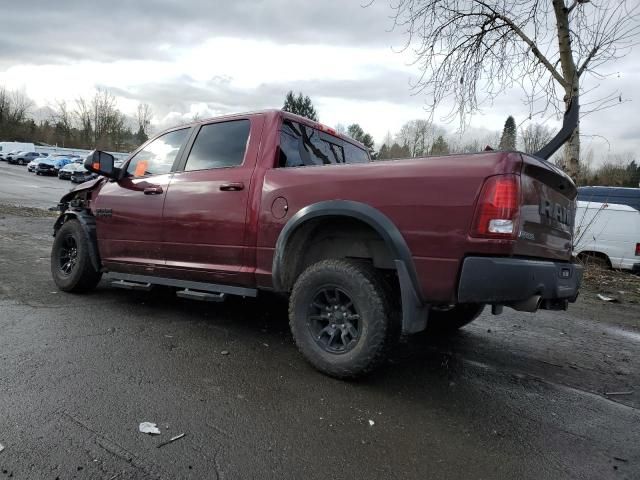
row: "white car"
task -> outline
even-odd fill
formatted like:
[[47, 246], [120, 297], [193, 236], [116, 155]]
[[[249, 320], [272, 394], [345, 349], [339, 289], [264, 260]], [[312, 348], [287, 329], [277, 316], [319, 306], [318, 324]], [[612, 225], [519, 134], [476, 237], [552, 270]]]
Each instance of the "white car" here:
[[578, 201], [575, 220], [574, 235], [574, 254], [581, 258], [589, 259], [596, 262], [613, 268], [631, 270], [640, 273], [640, 211], [626, 205], [606, 203]]

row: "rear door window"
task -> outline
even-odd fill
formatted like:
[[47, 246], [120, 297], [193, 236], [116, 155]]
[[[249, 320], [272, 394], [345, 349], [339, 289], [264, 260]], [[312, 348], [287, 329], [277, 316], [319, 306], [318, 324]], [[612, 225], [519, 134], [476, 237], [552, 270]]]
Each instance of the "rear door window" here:
[[345, 142], [345, 159], [346, 163], [369, 163], [370, 159], [369, 153], [363, 149], [356, 146], [351, 143]]
[[126, 172], [130, 175], [136, 177], [141, 177], [147, 175], [156, 175], [165, 174], [170, 172], [182, 145], [184, 144], [188, 136], [189, 128], [177, 130], [169, 132], [155, 139], [132, 157], [128, 164]]
[[286, 119], [282, 126], [280, 140], [279, 167], [292, 167], [351, 163], [365, 163], [370, 160], [367, 152], [341, 139], [307, 126]]
[[231, 167], [238, 166], [243, 163], [249, 137], [250, 127], [250, 122], [246, 119], [203, 125], [199, 131], [187, 160], [184, 170], [189, 171]]

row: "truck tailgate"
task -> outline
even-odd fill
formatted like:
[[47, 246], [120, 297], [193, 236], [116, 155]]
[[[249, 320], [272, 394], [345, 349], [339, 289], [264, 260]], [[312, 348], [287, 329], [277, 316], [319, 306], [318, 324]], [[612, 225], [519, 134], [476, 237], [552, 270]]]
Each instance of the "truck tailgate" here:
[[523, 155], [523, 163], [521, 175], [521, 194], [520, 231], [513, 251], [515, 255], [560, 260], [570, 260], [572, 248], [572, 235], [575, 212], [575, 200], [577, 193], [576, 187], [567, 175], [558, 168], [547, 162], [536, 158]]

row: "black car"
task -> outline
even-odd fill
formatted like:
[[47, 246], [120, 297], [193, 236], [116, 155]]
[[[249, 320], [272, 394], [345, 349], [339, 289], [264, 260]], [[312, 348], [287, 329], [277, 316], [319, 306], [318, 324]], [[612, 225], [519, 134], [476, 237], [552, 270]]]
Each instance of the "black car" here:
[[84, 170], [82, 171], [77, 171], [72, 174], [70, 180], [74, 183], [81, 183], [97, 178], [98, 176], [97, 174]]
[[33, 160], [42, 157], [48, 156], [48, 154], [42, 154], [35, 152], [21, 152], [15, 155], [11, 155], [7, 157], [7, 161], [11, 164], [26, 165]]
[[58, 175], [58, 170], [55, 165], [54, 161], [50, 159], [43, 159], [36, 165], [35, 171], [37, 175]]

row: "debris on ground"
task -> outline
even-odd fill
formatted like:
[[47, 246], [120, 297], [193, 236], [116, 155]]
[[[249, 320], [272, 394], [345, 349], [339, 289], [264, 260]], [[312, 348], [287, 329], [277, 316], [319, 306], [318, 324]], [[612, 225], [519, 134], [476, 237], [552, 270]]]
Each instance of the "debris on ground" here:
[[187, 434], [183, 433], [173, 437], [168, 440], [157, 445], [157, 448], [160, 448], [171, 443], [184, 437]]
[[581, 289], [584, 293], [588, 292], [605, 296], [616, 298], [619, 303], [640, 303], [640, 275], [636, 275], [628, 271], [610, 269], [591, 264], [585, 266], [583, 278], [583, 284]]
[[57, 217], [59, 212], [60, 211], [51, 212], [45, 209], [29, 207], [19, 205], [0, 203], [0, 214], [24, 217]]
[[376, 423], [372, 420], [368, 420], [368, 422], [370, 426], [374, 426], [375, 424]]
[[145, 433], [153, 435], [157, 435], [161, 434], [160, 430], [157, 427], [156, 423], [147, 422], [143, 422], [139, 424], [139, 430], [141, 433]]
[[616, 302], [617, 300], [616, 298], [607, 296], [601, 294], [597, 294], [597, 297], [601, 300], [607, 302]]

